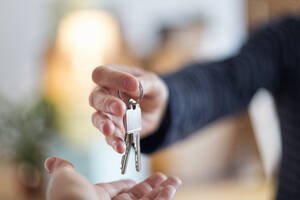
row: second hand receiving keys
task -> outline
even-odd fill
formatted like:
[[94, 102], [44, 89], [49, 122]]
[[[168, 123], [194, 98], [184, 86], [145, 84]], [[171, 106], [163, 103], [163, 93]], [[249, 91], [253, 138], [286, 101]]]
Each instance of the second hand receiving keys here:
[[[135, 163], [136, 171], [140, 171], [141, 169], [140, 147], [140, 132], [142, 128], [141, 110], [138, 101], [137, 103], [134, 99], [130, 99], [128, 103], [128, 108], [126, 111], [125, 119], [126, 123], [126, 131], [125, 138], [126, 148], [125, 153], [122, 157], [121, 164], [121, 174], [125, 174], [127, 166], [129, 156], [131, 149], [131, 147], [133, 147], [135, 152]], [[143, 90], [141, 85], [139, 82], [140, 95], [139, 102], [142, 100], [143, 94]], [[120, 97], [123, 101], [120, 91], [118, 91], [119, 98]]]

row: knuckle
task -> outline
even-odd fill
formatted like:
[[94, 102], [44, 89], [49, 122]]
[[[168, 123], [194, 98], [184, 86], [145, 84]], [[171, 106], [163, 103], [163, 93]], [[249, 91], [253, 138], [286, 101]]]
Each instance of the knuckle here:
[[109, 104], [111, 101], [111, 95], [107, 94], [107, 90], [102, 90], [104, 89], [100, 88], [99, 89], [94, 91], [90, 94], [89, 101], [90, 105], [96, 109], [100, 109], [101, 110], [102, 105], [109, 105]]
[[105, 124], [105, 119], [103, 119], [103, 117], [101, 115], [97, 114], [95, 114], [93, 118], [92, 116], [92, 122], [95, 127], [101, 131], [103, 131], [104, 127], [103, 129], [104, 122]]
[[95, 106], [96, 108], [101, 110], [101, 105], [106, 104], [107, 98], [107, 97], [102, 95], [98, 93], [96, 93], [92, 96], [94, 96], [93, 99], [94, 108]]
[[104, 110], [106, 111], [110, 111], [110, 106], [112, 102], [112, 100], [110, 96], [104, 96], [101, 102], [102, 102], [103, 106], [104, 106]]
[[99, 94], [94, 91], [94, 92], [91, 93], [90, 98], [90, 102], [91, 106], [92, 106], [97, 109], [97, 105], [99, 100]]
[[126, 78], [123, 78], [121, 83], [123, 88], [126, 90], [128, 90], [130, 86], [130, 79]]

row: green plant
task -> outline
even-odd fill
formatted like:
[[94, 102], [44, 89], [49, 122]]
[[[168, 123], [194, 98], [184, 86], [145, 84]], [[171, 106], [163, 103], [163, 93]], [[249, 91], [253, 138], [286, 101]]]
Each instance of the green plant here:
[[15, 103], [11, 102], [0, 96], [0, 159], [11, 159], [19, 163], [24, 163], [29, 164], [32, 166], [40, 166], [42, 161], [44, 158], [48, 142], [55, 132], [56, 127], [54, 106], [49, 103], [45, 98], [39, 98], [36, 102], [24, 101], [21, 103]]

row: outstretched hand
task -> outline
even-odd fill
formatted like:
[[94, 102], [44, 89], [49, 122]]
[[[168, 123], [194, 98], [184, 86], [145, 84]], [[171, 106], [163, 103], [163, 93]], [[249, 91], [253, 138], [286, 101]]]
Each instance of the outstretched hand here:
[[72, 163], [61, 158], [57, 157], [50, 157], [45, 162], [45, 168], [51, 176], [47, 191], [47, 200], [64, 200], [68, 199], [77, 200], [170, 200], [174, 197], [176, 190], [181, 184], [181, 180], [176, 177], [171, 177], [167, 178], [164, 174], [158, 173], [151, 176], [144, 181], [138, 184], [131, 180], [123, 180], [107, 183], [92, 184], [82, 175], [76, 172]]

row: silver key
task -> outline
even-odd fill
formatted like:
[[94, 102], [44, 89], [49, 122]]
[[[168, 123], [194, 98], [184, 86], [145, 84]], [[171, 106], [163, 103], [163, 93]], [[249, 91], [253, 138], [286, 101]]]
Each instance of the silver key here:
[[126, 133], [125, 137], [126, 149], [125, 153], [122, 157], [121, 164], [121, 173], [124, 174], [126, 170], [131, 147], [133, 147], [135, 152], [135, 161], [136, 171], [140, 171], [141, 167], [140, 150], [140, 134], [139, 136], [142, 127], [141, 118], [141, 110], [139, 105], [135, 100], [131, 99], [129, 101], [129, 107], [126, 112], [126, 119], [125, 117], [126, 125]]

